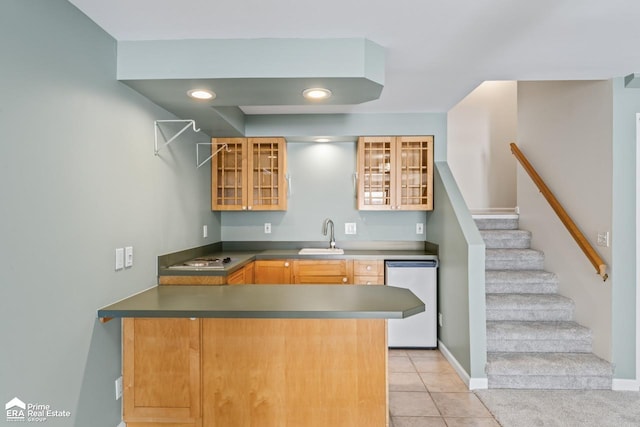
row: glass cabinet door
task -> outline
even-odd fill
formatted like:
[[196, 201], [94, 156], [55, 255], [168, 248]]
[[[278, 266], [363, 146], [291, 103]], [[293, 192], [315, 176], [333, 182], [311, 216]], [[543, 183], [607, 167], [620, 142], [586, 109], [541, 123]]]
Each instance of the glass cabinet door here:
[[246, 168], [246, 138], [212, 138], [212, 151], [214, 152], [227, 143], [228, 148], [220, 151], [212, 160], [212, 210], [241, 210], [247, 206], [246, 180], [246, 176], [243, 172]]
[[433, 137], [429, 136], [425, 137], [397, 137], [398, 160], [398, 202], [402, 209], [409, 210], [431, 210], [433, 207], [432, 181], [433, 173]]
[[248, 168], [249, 210], [287, 210], [286, 172], [286, 141], [282, 138], [250, 138], [248, 142], [250, 155]]
[[364, 210], [388, 210], [393, 209], [393, 188], [395, 184], [394, 169], [395, 153], [393, 141], [394, 137], [361, 137], [358, 141], [358, 208]]

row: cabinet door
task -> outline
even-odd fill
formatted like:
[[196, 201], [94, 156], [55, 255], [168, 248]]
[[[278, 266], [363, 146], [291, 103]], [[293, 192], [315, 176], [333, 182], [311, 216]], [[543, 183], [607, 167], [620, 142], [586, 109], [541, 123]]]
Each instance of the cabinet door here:
[[433, 136], [415, 136], [409, 137], [405, 136], [396, 138], [397, 159], [396, 198], [397, 209], [406, 210], [433, 210]]
[[393, 137], [362, 137], [358, 139], [357, 156], [358, 185], [357, 196], [358, 210], [389, 210], [394, 209], [393, 191], [396, 186], [394, 168], [396, 152]]
[[159, 425], [159, 423], [173, 423], [183, 425], [199, 425], [201, 417], [200, 346], [200, 320], [183, 319], [145, 318], [124, 318], [123, 323], [123, 419], [130, 425]]
[[254, 267], [253, 263], [248, 264], [241, 269], [236, 271], [231, 274], [227, 276], [227, 284], [231, 285], [252, 284], [254, 280]]
[[248, 180], [249, 198], [248, 210], [287, 210], [286, 162], [286, 143], [284, 138], [249, 138]]
[[254, 262], [254, 284], [291, 284], [291, 260], [258, 260]]
[[212, 152], [214, 152], [227, 143], [228, 149], [224, 149], [217, 153], [212, 160], [212, 210], [243, 210], [247, 209], [248, 198], [247, 187], [247, 147], [245, 138], [212, 138]]

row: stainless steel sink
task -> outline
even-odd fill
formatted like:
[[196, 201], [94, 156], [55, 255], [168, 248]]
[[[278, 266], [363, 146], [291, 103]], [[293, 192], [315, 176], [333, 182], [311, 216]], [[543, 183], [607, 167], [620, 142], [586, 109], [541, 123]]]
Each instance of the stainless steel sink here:
[[335, 254], [337, 255], [344, 254], [344, 250], [340, 248], [302, 248], [297, 254], [304, 255], [324, 255]]

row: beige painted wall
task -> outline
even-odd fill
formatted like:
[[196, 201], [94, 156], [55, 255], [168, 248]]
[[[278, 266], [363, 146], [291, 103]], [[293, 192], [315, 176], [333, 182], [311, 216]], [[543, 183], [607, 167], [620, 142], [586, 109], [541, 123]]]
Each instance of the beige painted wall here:
[[472, 210], [503, 208], [512, 208], [516, 206], [516, 166], [515, 161], [509, 150], [509, 143], [515, 141], [517, 133], [517, 82], [503, 81], [484, 82], [448, 112], [448, 163], [468, 206]]
[[[549, 81], [545, 82], [518, 82], [518, 145], [592, 245], [596, 244], [598, 231], [612, 231], [612, 81], [583, 81], [561, 82]], [[611, 305], [614, 276], [604, 283], [522, 168], [518, 166], [517, 181], [517, 203], [520, 209], [520, 227], [533, 232], [532, 247], [545, 252], [545, 268], [559, 275], [560, 281], [560, 293], [573, 299], [576, 304], [576, 321], [592, 329], [594, 338], [594, 354], [611, 361]], [[606, 263], [611, 266], [611, 248], [596, 247]]]

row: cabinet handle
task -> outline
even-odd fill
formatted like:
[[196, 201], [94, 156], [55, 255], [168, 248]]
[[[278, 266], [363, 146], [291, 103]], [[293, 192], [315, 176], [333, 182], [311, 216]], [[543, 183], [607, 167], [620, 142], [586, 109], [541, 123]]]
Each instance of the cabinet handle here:
[[347, 283], [348, 280], [345, 276], [342, 280], [343, 283]]
[[252, 206], [248, 206], [248, 210], [252, 210]]
[[371, 281], [367, 281], [366, 284], [366, 285], [370, 285], [373, 283]]
[[289, 262], [285, 262], [284, 265], [285, 267], [289, 267]]
[[246, 206], [242, 206], [242, 210], [246, 210], [248, 208]]
[[367, 265], [366, 268], [367, 271], [371, 271], [372, 267], [369, 265]]

